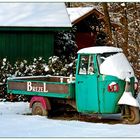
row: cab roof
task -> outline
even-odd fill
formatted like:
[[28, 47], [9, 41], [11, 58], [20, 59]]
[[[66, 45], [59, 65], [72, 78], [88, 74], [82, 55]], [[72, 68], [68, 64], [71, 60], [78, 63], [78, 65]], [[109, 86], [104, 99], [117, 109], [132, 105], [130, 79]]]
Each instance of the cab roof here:
[[96, 47], [92, 47], [84, 48], [78, 51], [78, 54], [100, 54], [114, 52], [120, 52], [124, 51], [120, 48], [118, 48], [110, 46], [94, 46]]

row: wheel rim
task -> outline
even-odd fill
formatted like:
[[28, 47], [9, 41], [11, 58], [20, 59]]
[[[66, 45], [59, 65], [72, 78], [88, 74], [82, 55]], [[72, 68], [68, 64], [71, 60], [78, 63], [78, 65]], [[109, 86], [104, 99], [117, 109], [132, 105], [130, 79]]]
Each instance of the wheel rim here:
[[129, 122], [130, 121], [134, 121], [135, 119], [135, 114], [133, 110], [131, 108], [130, 110], [130, 117], [128, 117]]
[[34, 110], [34, 113], [37, 115], [42, 115], [43, 111], [42, 110], [38, 105]]
[[140, 122], [139, 109], [135, 107], [129, 107], [129, 113], [130, 113], [128, 117], [124, 119], [124, 123], [131, 124], [136, 124]]
[[47, 116], [48, 115], [48, 111], [42, 107], [42, 104], [38, 102], [37, 102], [33, 104], [32, 111], [33, 116], [34, 115]]

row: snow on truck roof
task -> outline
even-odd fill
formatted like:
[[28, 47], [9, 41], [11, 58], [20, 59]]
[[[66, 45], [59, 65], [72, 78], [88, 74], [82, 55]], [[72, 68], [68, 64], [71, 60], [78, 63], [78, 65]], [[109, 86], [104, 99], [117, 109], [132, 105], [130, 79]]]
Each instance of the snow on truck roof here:
[[94, 46], [96, 47], [92, 47], [84, 48], [78, 51], [78, 54], [83, 54], [81, 53], [86, 54], [100, 54], [112, 52], [120, 52], [124, 51], [120, 48], [113, 47], [109, 46]]

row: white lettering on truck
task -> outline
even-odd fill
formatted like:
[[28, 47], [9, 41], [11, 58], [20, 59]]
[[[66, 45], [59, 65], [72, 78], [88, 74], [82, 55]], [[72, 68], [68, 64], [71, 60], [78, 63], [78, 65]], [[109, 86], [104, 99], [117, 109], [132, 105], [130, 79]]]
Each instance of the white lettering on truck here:
[[34, 86], [33, 87], [32, 82], [27, 82], [27, 91], [41, 92], [48, 92], [48, 90], [46, 88], [46, 83], [43, 83], [43, 86]]

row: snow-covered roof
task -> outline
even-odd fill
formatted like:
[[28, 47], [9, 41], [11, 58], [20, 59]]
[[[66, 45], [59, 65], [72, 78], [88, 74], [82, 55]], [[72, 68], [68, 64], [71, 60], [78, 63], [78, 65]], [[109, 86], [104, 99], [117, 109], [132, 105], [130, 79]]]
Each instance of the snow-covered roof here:
[[91, 7], [77, 7], [75, 8], [67, 8], [68, 13], [70, 17], [71, 22], [73, 22], [82, 16], [86, 14], [95, 8]]
[[78, 51], [79, 55], [80, 53], [89, 54], [99, 54], [111, 52], [120, 52], [124, 51], [120, 48], [113, 47], [107, 46], [99, 46], [95, 47], [92, 47], [84, 48]]
[[0, 3], [0, 26], [14, 26], [25, 27], [71, 27], [71, 22], [68, 15], [66, 8], [64, 3]]
[[[82, 17], [83, 17], [88, 14], [94, 10], [96, 10], [97, 11], [96, 7], [74, 7], [70, 8], [67, 8], [68, 13], [70, 17], [71, 22], [74, 23], [74, 22]], [[101, 14], [103, 14], [99, 12], [99, 11], [97, 12]]]

